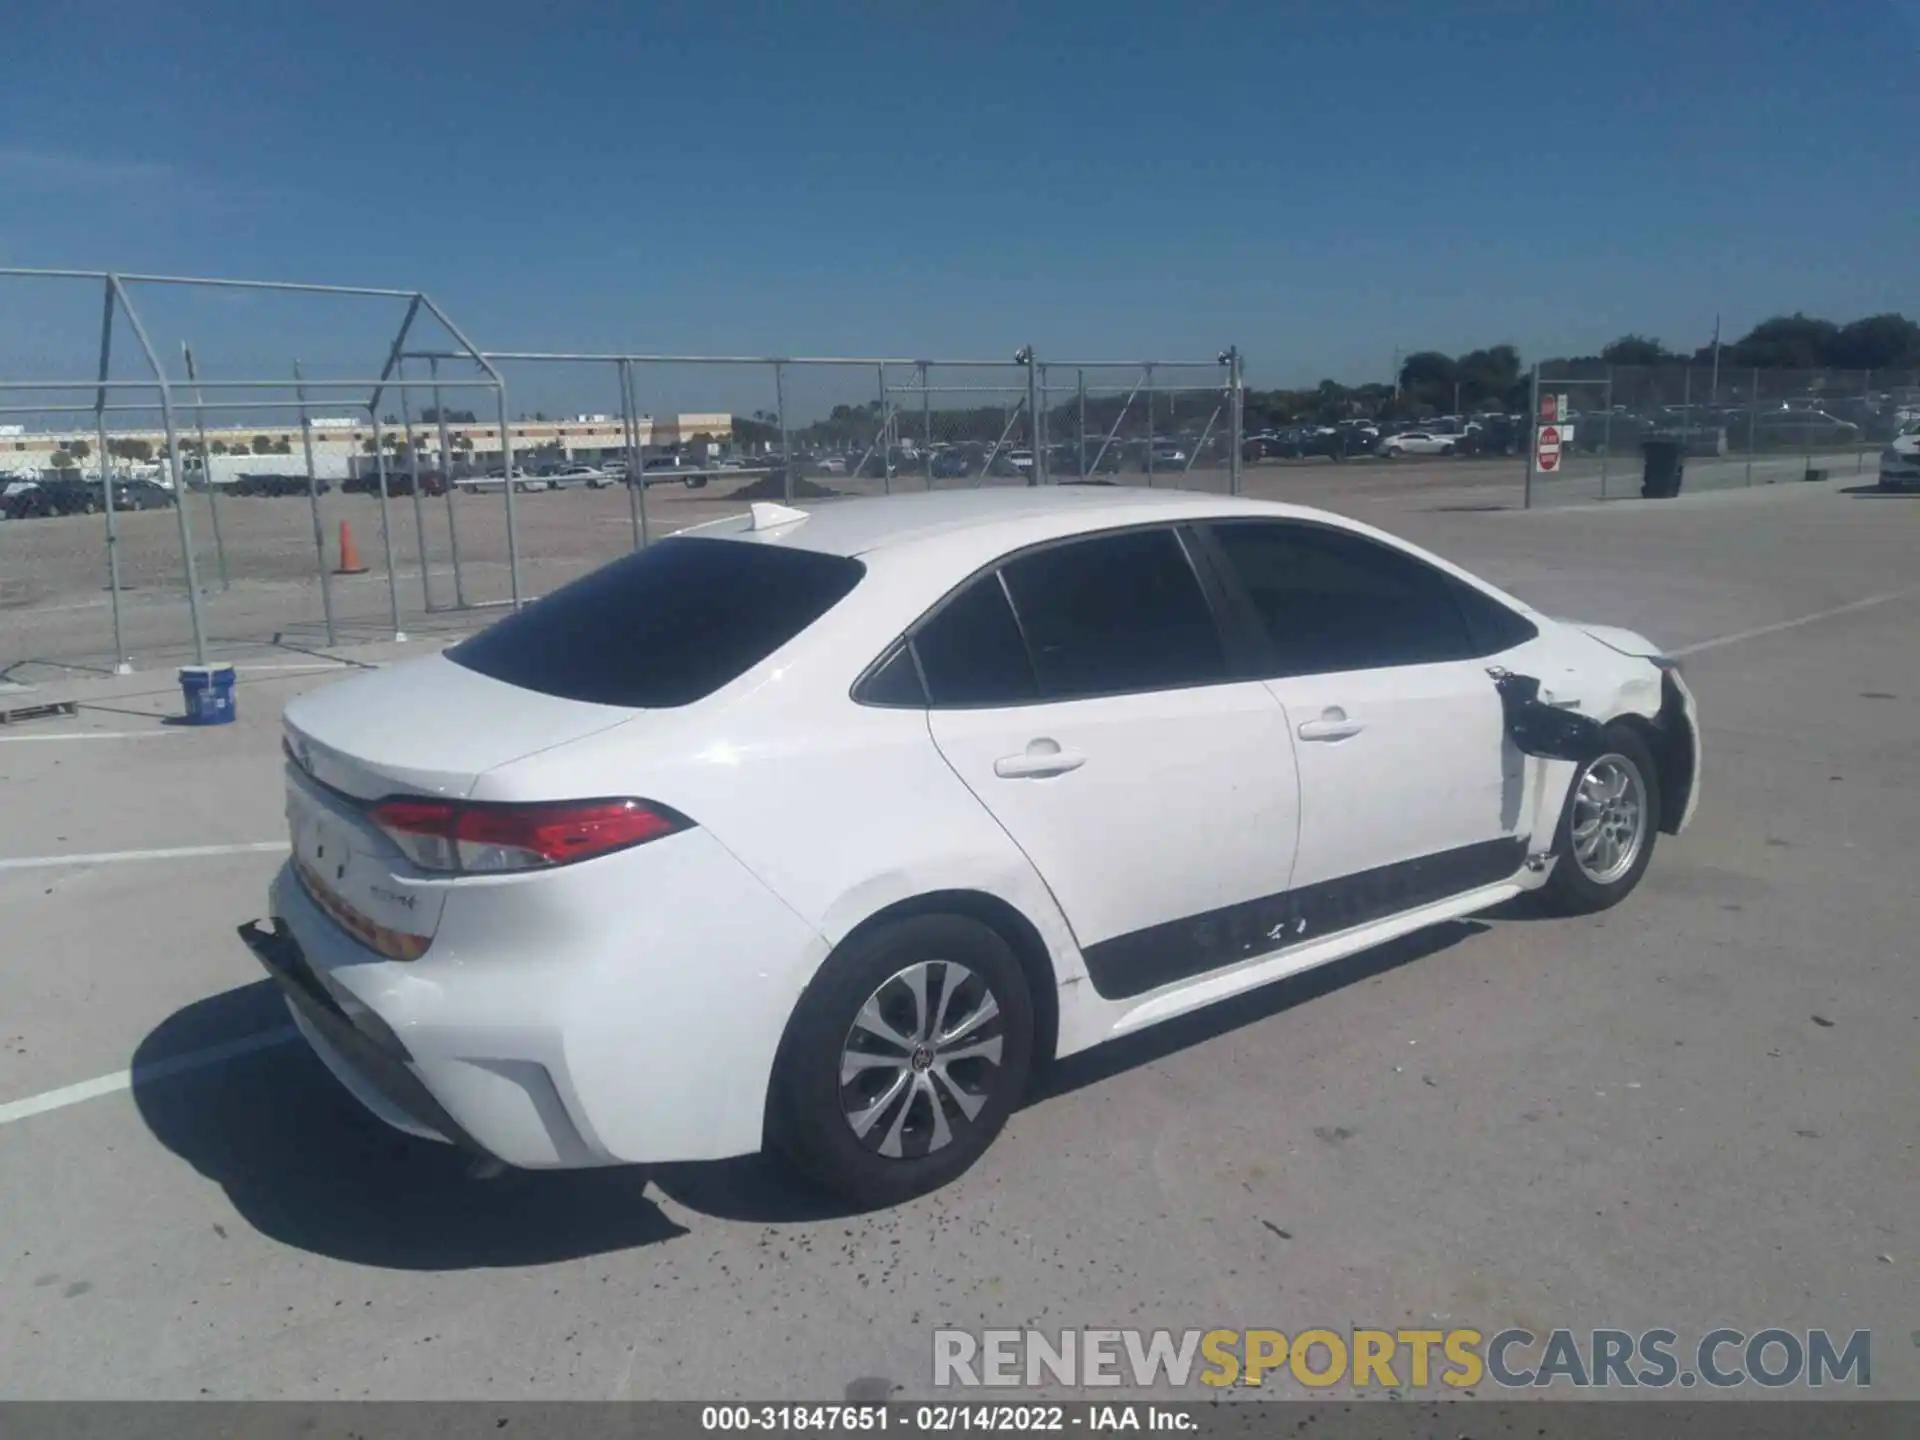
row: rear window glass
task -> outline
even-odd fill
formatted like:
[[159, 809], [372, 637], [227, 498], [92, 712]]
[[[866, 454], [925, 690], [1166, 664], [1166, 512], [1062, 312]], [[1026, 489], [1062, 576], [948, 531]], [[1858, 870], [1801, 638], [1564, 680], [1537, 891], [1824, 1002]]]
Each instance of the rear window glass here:
[[726, 685], [805, 630], [852, 590], [866, 570], [858, 560], [780, 546], [710, 538], [673, 537], [581, 577], [444, 653], [456, 663], [493, 679], [562, 699], [634, 708], [669, 708], [693, 703]]

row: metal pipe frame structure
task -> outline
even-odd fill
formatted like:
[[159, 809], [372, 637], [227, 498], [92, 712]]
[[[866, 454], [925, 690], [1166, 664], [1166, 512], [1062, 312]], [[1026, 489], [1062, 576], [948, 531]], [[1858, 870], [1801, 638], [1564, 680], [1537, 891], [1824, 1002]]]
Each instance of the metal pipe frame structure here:
[[[132, 672], [123, 626], [117, 519], [106, 418], [107, 414], [159, 410], [165, 437], [167, 465], [181, 503], [175, 504], [196, 665], [208, 664], [208, 641], [188, 510], [173, 379], [152, 341], [128, 287], [161, 286], [404, 300], [408, 307], [378, 380], [306, 380], [296, 371], [294, 381], [203, 379], [189, 370], [205, 463], [204, 420], [206, 391], [293, 390], [292, 402], [232, 400], [215, 406], [226, 409], [297, 409], [301, 420], [314, 513], [322, 596], [330, 644], [336, 640], [320, 525], [307, 398], [309, 391], [363, 390], [370, 393], [366, 405], [377, 427], [379, 400], [388, 388], [440, 390], [440, 379], [410, 380], [395, 374], [416, 317], [425, 310], [460, 348], [447, 354], [476, 364], [495, 393], [506, 469], [511, 473], [512, 451], [504, 382], [497, 369], [441, 307], [420, 290], [80, 269], [0, 266], [0, 280], [79, 281], [102, 286], [103, 313], [97, 374], [91, 381], [0, 380], [0, 392], [58, 393], [62, 391], [93, 392], [93, 405], [4, 406], [0, 413], [26, 414], [94, 413], [105, 503], [115, 673]], [[149, 380], [110, 379], [115, 309], [122, 313], [153, 379]], [[509, 563], [514, 609], [521, 605], [516, 517], [511, 482], [506, 491]], [[152, 391], [158, 404], [109, 405], [109, 391]], [[386, 518], [385, 462], [376, 446], [376, 459], [381, 475], [383, 526]], [[394, 601], [395, 638], [400, 638], [396, 590]], [[227, 572], [223, 544], [219, 546], [223, 581]], [[389, 585], [395, 585], [389, 544]]]
[[[504, 351], [484, 351], [485, 359], [496, 362], [546, 362], [715, 365], [786, 365], [854, 367], [871, 369], [877, 366], [911, 368], [923, 365], [978, 368], [1012, 368], [1007, 360], [923, 360], [919, 358], [773, 355], [677, 355], [624, 352]], [[475, 355], [432, 351], [408, 351], [402, 359], [473, 360]]]
[[[433, 396], [443, 472], [452, 467], [442, 396], [447, 388], [492, 390], [500, 439], [512, 608], [524, 604], [508, 387], [499, 365], [509, 362], [609, 363], [618, 368], [624, 431], [631, 460], [638, 461], [640, 436], [634, 366], [663, 364], [771, 367], [774, 375], [785, 495], [791, 501], [795, 468], [785, 386], [787, 366], [866, 368], [880, 375], [881, 430], [875, 444], [888, 444], [887, 489], [891, 489], [893, 432], [899, 416], [889, 396], [920, 394], [923, 430], [930, 440], [934, 392], [982, 393], [1002, 387], [936, 385], [931, 373], [938, 368], [1015, 372], [1026, 384], [1003, 387], [1026, 403], [1013, 405], [995, 453], [1004, 447], [1024, 407], [1034, 458], [1029, 483], [1047, 483], [1047, 432], [1040, 391], [1047, 366], [1074, 369], [1083, 396], [1087, 371], [1141, 371], [1150, 392], [1160, 377], [1210, 368], [1202, 361], [1049, 360], [1043, 364], [1029, 345], [1013, 361], [873, 356], [692, 355], [481, 349], [423, 290], [64, 268], [0, 267], [0, 279], [92, 282], [102, 286], [103, 310], [98, 371], [91, 380], [0, 380], [0, 394], [92, 393], [92, 404], [19, 404], [0, 406], [0, 414], [93, 414], [106, 500], [107, 555], [117, 672], [133, 669], [123, 630], [117, 508], [113, 491], [108, 415], [159, 412], [169, 472], [184, 499], [186, 486], [173, 377], [153, 344], [130, 291], [143, 285], [398, 300], [407, 306], [377, 377], [370, 379], [308, 379], [295, 360], [292, 380], [202, 377], [189, 358], [187, 375], [206, 464], [205, 410], [297, 412], [302, 431], [319, 576], [329, 644], [337, 643], [309, 408], [314, 393], [361, 392], [374, 431], [393, 634], [403, 640], [391, 534], [389, 476], [380, 405], [390, 391], [400, 394], [417, 522], [424, 521], [409, 391], [421, 390]], [[208, 663], [208, 641], [188, 506], [175, 507], [196, 663]], [[122, 312], [152, 379], [111, 379], [114, 311]], [[1240, 372], [1237, 349], [1216, 362], [1228, 366], [1234, 489], [1239, 490]], [[409, 348], [420, 316], [432, 317], [456, 348]], [[643, 483], [632, 485], [636, 546], [645, 546], [651, 538]], [[454, 557], [456, 607], [467, 605], [449, 486], [449, 525]], [[482, 378], [444, 377], [438, 372], [441, 360], [475, 365]], [[430, 612], [435, 608], [421, 526], [422, 599]], [[907, 368], [919, 384], [895, 387], [887, 382], [887, 367]], [[217, 509], [212, 512], [223, 582], [229, 580]], [[429, 362], [426, 379], [406, 375], [409, 359]], [[109, 403], [110, 394], [151, 394], [143, 403]], [[1218, 389], [1217, 384], [1175, 385], [1169, 389]], [[290, 392], [291, 398], [252, 398], [262, 392]], [[1148, 484], [1152, 483], [1150, 434]]]
[[[215, 488], [211, 482], [208, 460], [210, 453], [206, 432], [204, 396], [197, 382], [196, 370], [190, 346], [182, 342], [183, 360], [189, 383], [194, 385], [195, 395], [197, 440], [203, 473], [208, 476], [207, 492], [209, 513], [215, 545], [217, 566], [220, 574], [223, 591], [231, 591], [231, 580], [221, 527]], [[182, 476], [176, 478], [177, 485], [184, 480]]]

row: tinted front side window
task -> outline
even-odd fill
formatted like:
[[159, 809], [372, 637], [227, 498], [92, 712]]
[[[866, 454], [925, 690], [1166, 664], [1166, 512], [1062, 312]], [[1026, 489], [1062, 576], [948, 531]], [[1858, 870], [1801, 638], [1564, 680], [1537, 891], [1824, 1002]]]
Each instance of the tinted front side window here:
[[455, 662], [497, 680], [559, 698], [635, 708], [675, 707], [695, 702], [736, 678], [805, 630], [850, 592], [865, 572], [857, 560], [786, 547], [713, 538], [672, 537], [582, 577], [444, 653]]
[[1302, 675], [1456, 660], [1471, 657], [1477, 650], [1455, 598], [1450, 578], [1420, 561], [1365, 538], [1316, 527], [1268, 522], [1218, 524], [1211, 530], [1265, 625], [1280, 675]]
[[1145, 530], [1115, 534], [1048, 547], [1008, 562], [1004, 572], [1044, 696], [1051, 699], [1173, 688], [1222, 680], [1227, 675], [1224, 651], [1207, 599], [1178, 539], [1170, 530]]
[[1034, 675], [1018, 625], [996, 573], [979, 578], [941, 608], [916, 635], [912, 643], [924, 675], [930, 703], [936, 706], [1015, 704], [1033, 700], [1037, 695]]

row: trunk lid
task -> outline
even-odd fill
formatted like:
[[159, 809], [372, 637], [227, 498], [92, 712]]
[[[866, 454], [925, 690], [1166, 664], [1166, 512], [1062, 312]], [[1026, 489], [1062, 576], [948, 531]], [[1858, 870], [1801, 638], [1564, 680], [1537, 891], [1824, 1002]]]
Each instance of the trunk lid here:
[[437, 655], [366, 673], [297, 698], [284, 711], [285, 738], [293, 759], [319, 783], [357, 799], [374, 800], [397, 793], [467, 797], [480, 776], [492, 768], [617, 725], [640, 713], [634, 709], [558, 698], [497, 681]]

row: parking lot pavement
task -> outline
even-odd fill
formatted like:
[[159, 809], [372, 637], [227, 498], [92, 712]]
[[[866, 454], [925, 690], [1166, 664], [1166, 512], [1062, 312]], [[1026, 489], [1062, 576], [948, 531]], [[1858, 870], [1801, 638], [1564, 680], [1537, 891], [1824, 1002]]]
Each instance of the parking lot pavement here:
[[[1577, 922], [1501, 914], [1433, 931], [1058, 1066], [978, 1168], [949, 1190], [886, 1213], [846, 1216], [761, 1162], [470, 1181], [451, 1152], [383, 1130], [297, 1045], [270, 1043], [286, 1020], [231, 933], [259, 909], [271, 854], [0, 872], [0, 1396], [842, 1398], [854, 1382], [928, 1394], [934, 1326], [1475, 1326], [1672, 1328], [1691, 1338], [1718, 1324], [1873, 1331], [1874, 1394], [1920, 1399], [1920, 1350], [1909, 1342], [1920, 1241], [1910, 1206], [1920, 1135], [1912, 1107], [1920, 980], [1911, 932], [1911, 816], [1920, 810], [1920, 650], [1911, 567], [1920, 509], [1808, 486], [1786, 493], [1519, 515], [1386, 511], [1397, 529], [1513, 582], [1543, 608], [1647, 629], [1681, 648], [1706, 721], [1705, 799], [1694, 830], [1661, 843], [1644, 887], [1620, 909]], [[169, 739], [0, 744], [0, 858], [57, 852], [43, 825], [90, 849], [116, 849], [116, 809], [146, 844], [274, 836], [280, 789], [272, 717], [302, 678], [242, 683], [240, 726]], [[66, 725], [134, 729], [136, 716], [86, 709]]]

